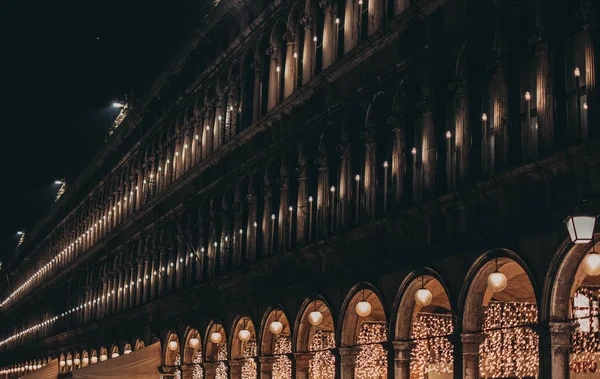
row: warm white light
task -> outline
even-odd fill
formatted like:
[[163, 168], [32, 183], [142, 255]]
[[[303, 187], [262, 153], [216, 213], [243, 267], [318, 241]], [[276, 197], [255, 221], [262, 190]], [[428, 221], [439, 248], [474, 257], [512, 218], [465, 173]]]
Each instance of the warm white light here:
[[241, 229], [239, 229], [239, 234], [242, 235], [243, 234], [243, 230]]
[[219, 344], [217, 343], [221, 342], [222, 336], [219, 332], [213, 332], [210, 337], [211, 342], [215, 343], [213, 344]]
[[84, 357], [82, 361], [84, 362], [82, 363], [86, 365], [89, 364], [89, 358], [85, 357]]
[[483, 113], [481, 117], [481, 120], [485, 122], [485, 120], [486, 122], [488, 118], [486, 113]]
[[98, 362], [98, 358], [96, 356], [92, 356], [91, 359], [91, 363], [94, 364]]
[[384, 168], [388, 168], [388, 161], [384, 161], [383, 166]]
[[314, 36], [313, 39], [314, 42], [317, 42], [317, 36]]
[[507, 280], [506, 276], [502, 273], [498, 271], [495, 271], [489, 275], [487, 281], [488, 285], [492, 290], [494, 292], [500, 292], [504, 290], [506, 288], [507, 284]]
[[310, 195], [308, 199], [311, 204], [313, 201], [313, 197], [311, 196]]
[[54, 184], [58, 185], [62, 185], [63, 183], [63, 181], [58, 180], [54, 182], [56, 183]]
[[357, 174], [355, 177], [355, 181], [358, 182], [360, 181], [360, 175]]
[[340, 23], [340, 19], [338, 18], [336, 18], [335, 21], [336, 24], [339, 24]]
[[331, 186], [330, 188], [330, 192], [333, 193], [335, 192], [335, 186]]
[[277, 321], [272, 321], [269, 327], [269, 329], [273, 334], [277, 335], [281, 333], [283, 329], [283, 325], [281, 322]]
[[432, 294], [429, 290], [425, 288], [422, 288], [415, 292], [415, 300], [417, 304], [423, 307], [428, 305], [431, 304], [432, 300]]
[[575, 77], [579, 78], [580, 76], [580, 69], [577, 67], [575, 67], [574, 72]]
[[218, 121], [222, 121], [222, 117], [220, 114], [218, 117]]
[[271, 220], [275, 220], [275, 214], [272, 214], [271, 216]]
[[189, 341], [189, 346], [193, 348], [197, 348], [199, 346], [200, 342], [198, 338], [196, 337], [191, 337]]
[[413, 156], [416, 155], [417, 152], [416, 147], [414, 147], [411, 149], [411, 153]]
[[119, 353], [116, 352], [112, 354], [111, 357], [113, 359], [119, 357]]
[[254, 228], [257, 228], [257, 224], [258, 226], [257, 222], [254, 222], [253, 225]]
[[452, 137], [452, 134], [450, 130], [449, 129], [446, 133], [446, 138], [449, 139]]
[[355, 309], [357, 314], [362, 317], [366, 317], [370, 314], [372, 310], [372, 306], [371, 305], [368, 301], [364, 300], [360, 301], [356, 305]]
[[129, 348], [126, 348], [124, 351], [124, 355], [127, 355], [131, 353], [133, 351]]
[[600, 275], [600, 254], [595, 252], [591, 252], [585, 256], [583, 262], [582, 261], [583, 268], [586, 274], [590, 276], [596, 276]]
[[530, 101], [531, 99], [531, 94], [528, 90], [525, 94], [525, 99], [526, 101]]
[[296, 58], [298, 57], [298, 54], [295, 52], [294, 51], [293, 57]]
[[243, 329], [239, 331], [238, 336], [240, 340], [246, 342], [250, 340], [251, 336], [251, 335], [250, 331], [246, 329]]
[[588, 103], [586, 102], [583, 103], [583, 108], [584, 110], [588, 110]]
[[312, 326], [317, 326], [321, 324], [323, 319], [323, 316], [321, 312], [315, 310], [315, 311], [310, 312], [308, 317], [310, 324], [314, 325]]
[[565, 222], [572, 242], [578, 244], [584, 243], [588, 243], [592, 241], [594, 229], [595, 228], [596, 216], [582, 215], [578, 215], [576, 216], [571, 216], [566, 219]]
[[66, 364], [67, 363], [63, 360], [62, 359], [59, 363], [60, 367], [64, 367]]
[[109, 357], [105, 354], [101, 354], [103, 355], [100, 355], [100, 361], [106, 361], [108, 358]]
[[112, 106], [115, 108], [122, 108], [126, 106], [123, 103], [119, 102], [113, 102]]
[[177, 341], [170, 341], [168, 344], [168, 346], [169, 350], [174, 351], [176, 351], [178, 349], [178, 345]]
[[279, 73], [281, 69], [280, 66], [277, 66], [276, 68], [276, 72], [278, 72]]

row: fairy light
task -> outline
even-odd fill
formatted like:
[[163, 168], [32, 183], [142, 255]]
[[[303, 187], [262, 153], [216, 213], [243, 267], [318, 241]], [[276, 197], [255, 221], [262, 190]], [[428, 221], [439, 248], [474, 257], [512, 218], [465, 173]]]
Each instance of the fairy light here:
[[598, 361], [600, 358], [600, 324], [598, 316], [599, 312], [600, 290], [596, 287], [584, 286], [577, 289], [572, 299], [572, 314], [576, 327], [571, 336], [572, 353], [570, 363], [570, 370], [576, 374], [581, 373], [596, 372], [598, 369]]
[[453, 372], [453, 346], [447, 337], [453, 334], [452, 315], [438, 314], [418, 313], [412, 325], [411, 337], [416, 343], [415, 348], [411, 350], [410, 372], [413, 379], [424, 379], [430, 377], [430, 374], [447, 374]]
[[225, 362], [227, 359], [227, 343], [220, 343], [217, 347], [218, 351], [217, 352], [217, 356], [218, 364], [216, 368], [215, 379], [227, 379], [228, 375], [228, 371]]
[[182, 379], [182, 373], [179, 367], [181, 364], [181, 356], [178, 352], [174, 362], [174, 365], [178, 367], [176, 368], [175, 373], [175, 379]]
[[256, 362], [254, 358], [257, 353], [257, 346], [255, 341], [248, 341], [244, 349], [244, 362], [241, 369], [241, 379], [257, 379], [257, 366]]
[[292, 351], [292, 347], [291, 340], [289, 336], [285, 336], [279, 335], [275, 343], [274, 349], [274, 353], [276, 356], [272, 371], [272, 379], [292, 379], [292, 363], [290, 359], [286, 354], [290, 354]]
[[360, 350], [355, 361], [355, 379], [377, 379], [387, 377], [387, 354], [383, 347], [380, 343], [385, 341], [387, 332], [385, 322], [366, 322], [361, 325], [360, 332], [358, 336], [358, 342]]
[[538, 377], [539, 367], [538, 351], [539, 347], [539, 336], [527, 325], [536, 324], [538, 320], [538, 313], [536, 304], [517, 302], [490, 302], [484, 313], [483, 332], [486, 338], [479, 348], [480, 360], [480, 370], [482, 378], [525, 377]]
[[202, 352], [198, 351], [193, 361], [194, 367], [193, 365], [192, 379], [203, 379], [204, 375], [203, 369], [202, 366], [203, 359], [202, 358]]
[[312, 336], [309, 346], [309, 350], [314, 352], [309, 361], [309, 379], [335, 379], [335, 357], [329, 349], [335, 348], [335, 342], [333, 332], [329, 331], [319, 330]]

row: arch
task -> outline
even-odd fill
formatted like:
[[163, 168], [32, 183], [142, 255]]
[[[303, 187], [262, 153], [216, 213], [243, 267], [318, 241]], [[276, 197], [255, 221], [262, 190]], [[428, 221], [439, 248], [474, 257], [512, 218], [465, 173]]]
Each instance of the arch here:
[[188, 327], [188, 331], [186, 333], [183, 358], [181, 362], [185, 365], [192, 365], [192, 379], [199, 379], [203, 378], [203, 372], [204, 372], [202, 364], [203, 363], [202, 340], [199, 331], [193, 327]]
[[[218, 361], [227, 360], [227, 336], [224, 328], [221, 322], [217, 319], [210, 321], [207, 329], [206, 338], [204, 344], [204, 348], [205, 358], [207, 362], [214, 362]], [[219, 342], [214, 342], [213, 333], [221, 335]]]
[[181, 346], [178, 335], [173, 331], [169, 331], [165, 340], [165, 343], [163, 347], [164, 351], [163, 356], [163, 362], [165, 366], [175, 366], [180, 364], [181, 354]]
[[102, 361], [106, 361], [108, 358], [108, 351], [106, 347], [101, 347], [100, 349], [99, 356], [99, 360]]
[[[251, 318], [248, 314], [243, 314], [237, 316], [232, 326], [232, 333], [230, 337], [230, 356], [232, 360], [247, 358], [256, 356], [257, 352], [257, 333], [253, 322]], [[240, 333], [243, 330], [249, 333], [244, 332], [241, 336]], [[246, 340], [242, 340], [242, 337], [249, 338]]]
[[[272, 377], [275, 379], [292, 379], [292, 363], [288, 356], [292, 351], [291, 332], [291, 327], [285, 312], [281, 306], [277, 306], [269, 307], [263, 318], [261, 325], [261, 342], [260, 355], [274, 355], [274, 360], [272, 370]], [[276, 335], [275, 330], [279, 330]]]
[[[539, 338], [533, 327], [538, 324], [537, 300], [535, 282], [527, 266], [518, 255], [508, 249], [495, 249], [489, 251], [476, 260], [469, 271], [462, 289], [459, 304], [463, 304], [461, 322], [463, 335], [479, 337], [471, 339], [479, 346], [479, 356], [476, 362], [464, 364], [478, 370], [482, 376], [507, 377], [516, 376], [520, 377], [537, 376], [539, 371]], [[495, 292], [488, 283], [488, 276], [497, 270], [507, 278], [507, 286]], [[463, 336], [463, 349], [465, 339]]]
[[[305, 299], [301, 306], [297, 317], [294, 326], [295, 333], [294, 340], [295, 351], [300, 352], [306, 352], [310, 351], [310, 343], [317, 331], [322, 331], [331, 332], [333, 337], [335, 333], [335, 325], [331, 308], [327, 301], [320, 295], [316, 295], [312, 297]], [[322, 322], [316, 326], [311, 324], [309, 320], [310, 313], [316, 311], [322, 313]], [[335, 345], [335, 337], [333, 341]]]
[[[387, 313], [383, 304], [382, 298], [379, 292], [374, 286], [369, 283], [362, 282], [354, 286], [347, 295], [342, 306], [342, 311], [338, 325], [337, 333], [337, 339], [342, 347], [348, 347], [356, 345], [360, 331], [361, 324], [368, 322], [387, 322]], [[371, 313], [366, 317], [359, 317], [355, 310], [358, 303], [363, 300], [368, 301], [371, 305]]]
[[85, 367], [89, 366], [90, 362], [90, 355], [87, 349], [84, 349], [81, 356], [81, 367]]
[[120, 353], [119, 348], [117, 344], [115, 344], [111, 347], [110, 354], [110, 358], [112, 359], [116, 358], [120, 356]]

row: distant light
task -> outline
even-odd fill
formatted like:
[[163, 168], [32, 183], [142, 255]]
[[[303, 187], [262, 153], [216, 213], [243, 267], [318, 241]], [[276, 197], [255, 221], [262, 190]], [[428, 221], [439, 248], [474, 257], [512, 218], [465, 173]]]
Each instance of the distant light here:
[[56, 180], [54, 183], [57, 185], [61, 185], [65, 183], [64, 182], [60, 180]]
[[340, 23], [340, 19], [338, 18], [336, 18], [335, 21], [336, 24], [339, 24]]
[[125, 106], [126, 105], [120, 102], [113, 102], [112, 106], [115, 108], [124, 108]]
[[21, 236], [22, 235], [25, 233], [22, 231], [17, 231], [17, 235]]

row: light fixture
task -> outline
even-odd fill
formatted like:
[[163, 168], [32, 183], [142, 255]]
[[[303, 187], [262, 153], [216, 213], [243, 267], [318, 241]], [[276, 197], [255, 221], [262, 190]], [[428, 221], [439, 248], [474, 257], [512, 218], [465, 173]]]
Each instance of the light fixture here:
[[416, 147], [414, 147], [411, 149], [411, 153], [414, 157], [415, 156], [417, 152]]
[[273, 334], [278, 335], [282, 332], [283, 328], [283, 324], [279, 321], [278, 322], [277, 320], [270, 323], [269, 329]]
[[298, 55], [295, 51], [293, 54], [293, 58], [295, 58], [295, 60], [298, 56]]
[[125, 106], [126, 105], [120, 102], [113, 102], [112, 106], [115, 108], [124, 108]]
[[62, 367], [66, 366], [66, 362], [63, 360], [62, 359], [59, 363], [60, 367]]
[[526, 93], [525, 91], [525, 99], [526, 101], [530, 101], [531, 99], [531, 94], [528, 90]]
[[94, 364], [98, 362], [98, 358], [96, 356], [92, 356], [91, 359], [91, 363]]
[[582, 214], [576, 214], [568, 217], [565, 221], [570, 237], [572, 242], [576, 244], [588, 243], [592, 241], [595, 225], [596, 219], [596, 215]]
[[414, 298], [415, 298], [416, 303], [422, 307], [428, 306], [432, 301], [432, 294], [429, 290], [425, 288], [424, 283], [424, 276], [421, 277], [422, 285], [420, 289], [416, 291]]
[[84, 362], [82, 363], [86, 365], [89, 364], [89, 359], [88, 357], [84, 357], [82, 361]]
[[169, 350], [174, 351], [176, 351], [178, 349], [178, 345], [177, 341], [173, 341], [175, 340], [168, 342], [168, 346]]
[[124, 351], [124, 355], [127, 355], [131, 353], [132, 352], [131, 348], [126, 348]]
[[56, 180], [55, 183], [57, 185], [62, 185], [64, 182], [60, 180]]
[[486, 122], [488, 118], [486, 113], [483, 113], [481, 116], [481, 120], [485, 122], [485, 120]]
[[593, 248], [592, 247], [592, 252], [588, 253], [584, 258], [582, 263], [584, 272], [590, 276], [596, 276], [600, 275], [600, 254], [595, 252], [595, 243], [593, 240], [592, 244]]
[[584, 110], [588, 110], [588, 103], [586, 102], [583, 103], [583, 108]]
[[313, 42], [317, 42], [317, 36], [314, 36], [313, 38]]
[[[308, 318], [311, 325], [316, 326], [320, 325], [322, 323], [323, 317], [322, 313], [315, 309], [315, 310], [309, 313]], [[315, 306], [316, 308], [316, 303]]]
[[357, 303], [355, 309], [356, 313], [361, 317], [366, 317], [370, 315], [372, 310], [372, 306], [371, 305], [365, 298], [364, 293], [364, 289], [362, 292], [362, 300]]
[[221, 333], [217, 332], [213, 332], [210, 337], [211, 342], [215, 343], [213, 344], [217, 344], [222, 341], [222, 337]]
[[449, 139], [452, 137], [452, 134], [450, 130], [449, 129], [446, 133], [446, 138]]
[[239, 331], [238, 336], [240, 340], [246, 342], [250, 340], [251, 335], [250, 331], [246, 329], [243, 329]]
[[73, 361], [73, 362], [76, 366], [80, 364], [80, 360], [79, 358], [75, 358]]
[[196, 337], [191, 337], [189, 341], [189, 346], [193, 348], [197, 348], [199, 346], [200, 342], [198, 338]]
[[339, 24], [340, 23], [340, 19], [338, 18], [336, 18], [335, 21], [336, 24]]
[[577, 67], [575, 67], [574, 70], [574, 76], [577, 78], [581, 77], [580, 76], [580, 69]]
[[109, 357], [105, 354], [101, 354], [100, 357], [100, 361], [102, 362], [107, 360], [108, 358]]
[[507, 279], [505, 275], [498, 270], [498, 262], [496, 258], [495, 262], [496, 266], [496, 270], [489, 275], [487, 281], [488, 285], [492, 290], [494, 292], [501, 292], [506, 288], [507, 284]]
[[111, 356], [112, 359], [119, 357], [119, 353], [118, 352], [114, 352]]
[[280, 66], [277, 66], [276, 68], [276, 72], [278, 72], [278, 74], [281, 70]]
[[355, 177], [355, 181], [358, 182], [360, 181], [360, 175], [357, 174]]

